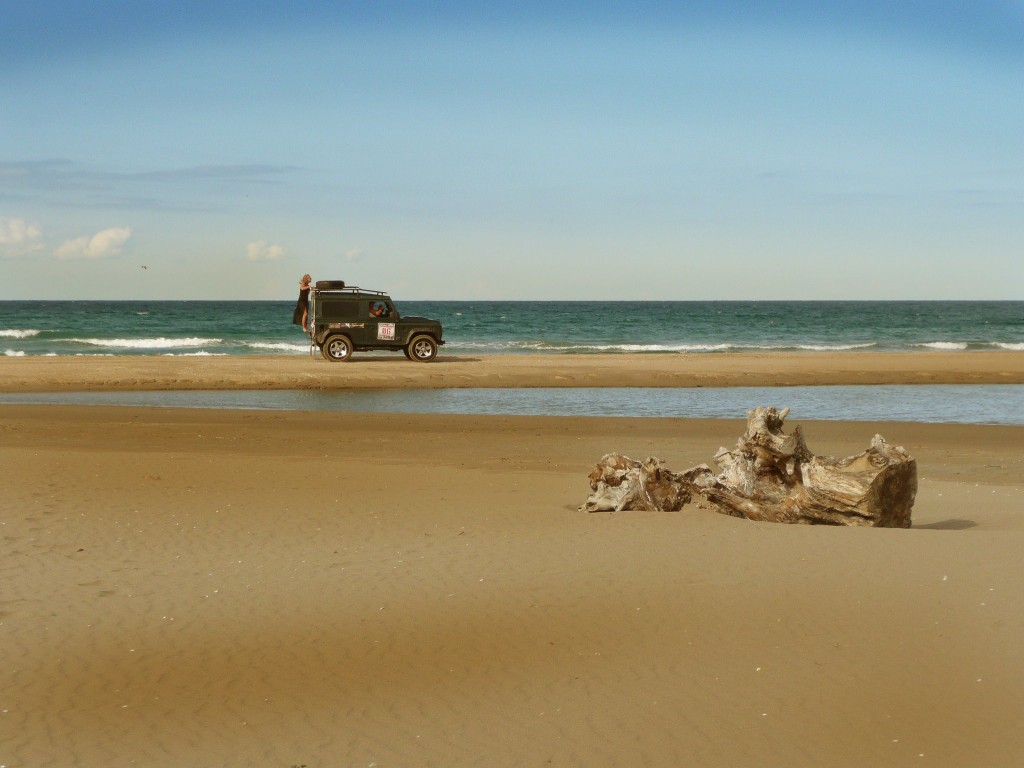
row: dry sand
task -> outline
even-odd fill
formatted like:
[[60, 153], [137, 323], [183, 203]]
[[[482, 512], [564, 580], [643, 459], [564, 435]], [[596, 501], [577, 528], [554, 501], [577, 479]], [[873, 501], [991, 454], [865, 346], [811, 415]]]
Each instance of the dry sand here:
[[412, 364], [398, 353], [356, 354], [349, 363], [330, 363], [318, 356], [276, 357], [177, 357], [161, 356], [0, 358], [0, 391], [223, 389], [302, 389], [484, 387], [664, 387], [787, 386], [830, 384], [891, 384], [1024, 383], [1024, 351], [961, 351], [722, 354], [583, 355], [500, 355], [473, 357], [442, 354], [431, 365]]
[[[1024, 597], [1024, 428], [804, 422], [809, 447], [821, 454], [859, 453], [877, 431], [919, 458], [920, 487], [912, 530], [805, 527], [751, 523], [691, 507], [680, 513], [580, 513], [591, 465], [606, 451], [661, 456], [676, 470], [706, 461], [741, 434], [743, 421], [322, 414], [10, 405], [0, 407], [0, 670], [0, 766], [27, 766], [443, 766], [1014, 766], [1024, 753], [1024, 654], [1020, 653]], [[364, 366], [310, 365], [316, 376], [347, 376]], [[393, 370], [428, 377], [438, 368], [400, 362]]]

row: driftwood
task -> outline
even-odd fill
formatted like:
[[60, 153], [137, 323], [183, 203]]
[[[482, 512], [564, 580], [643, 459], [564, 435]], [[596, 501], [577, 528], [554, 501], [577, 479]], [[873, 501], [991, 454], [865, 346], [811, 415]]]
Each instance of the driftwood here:
[[591, 487], [595, 492], [581, 509], [589, 512], [634, 510], [643, 511], [677, 511], [691, 500], [691, 493], [679, 476], [665, 468], [661, 460], [652, 456], [642, 463], [618, 454], [607, 454], [589, 475]]
[[901, 447], [891, 446], [877, 434], [865, 452], [843, 459], [814, 455], [807, 447], [799, 426], [789, 435], [782, 433], [782, 425], [790, 410], [759, 407], [748, 413], [747, 429], [733, 450], [720, 449], [714, 458], [721, 471], [717, 475], [705, 464], [675, 474], [659, 459], [652, 457], [641, 463], [619, 454], [606, 454], [588, 477], [593, 493], [581, 509], [587, 511], [657, 510], [677, 511], [694, 498], [706, 501], [719, 512], [753, 520], [775, 522], [909, 528], [917, 486], [916, 461]]

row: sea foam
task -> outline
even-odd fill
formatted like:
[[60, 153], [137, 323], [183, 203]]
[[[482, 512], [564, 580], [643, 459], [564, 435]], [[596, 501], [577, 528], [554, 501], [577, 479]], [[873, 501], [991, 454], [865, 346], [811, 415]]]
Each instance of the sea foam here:
[[870, 348], [876, 346], [872, 341], [868, 343], [830, 344], [806, 344], [796, 345], [796, 349], [811, 351], [819, 351], [828, 352]]
[[250, 342], [245, 346], [255, 349], [306, 353], [311, 348], [309, 344], [302, 344], [283, 342]]
[[915, 346], [941, 350], [953, 350], [957, 351], [966, 350], [968, 347], [968, 343], [964, 342], [930, 342], [915, 344]]
[[201, 347], [219, 343], [223, 340], [216, 338], [203, 338], [199, 337], [177, 338], [140, 338], [136, 339], [122, 338], [105, 339], [99, 338], [79, 338], [69, 339], [73, 342], [95, 346], [110, 348], [146, 349], [155, 349], [193, 347]]
[[39, 335], [42, 331], [31, 329], [0, 329], [0, 338], [12, 338], [21, 339], [33, 337]]
[[[759, 344], [717, 343], [654, 343], [650, 344], [630, 343], [586, 344], [560, 344], [548, 342], [514, 342], [502, 345], [509, 349], [532, 350], [544, 352], [613, 352], [630, 353], [659, 352], [679, 353], [766, 351], [780, 352], [794, 349], [806, 351], [833, 352], [872, 348], [878, 346], [874, 342], [841, 344]], [[471, 345], [459, 345], [466, 347]]]
[[227, 353], [213, 353], [202, 350], [201, 351], [180, 353], [168, 352], [161, 353], [161, 356], [195, 357], [227, 356]]

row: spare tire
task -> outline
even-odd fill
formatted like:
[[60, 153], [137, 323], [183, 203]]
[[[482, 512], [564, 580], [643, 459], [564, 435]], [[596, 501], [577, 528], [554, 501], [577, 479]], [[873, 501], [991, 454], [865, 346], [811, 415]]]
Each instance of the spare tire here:
[[315, 287], [320, 290], [332, 290], [343, 289], [346, 287], [344, 281], [336, 280], [322, 280], [316, 282]]

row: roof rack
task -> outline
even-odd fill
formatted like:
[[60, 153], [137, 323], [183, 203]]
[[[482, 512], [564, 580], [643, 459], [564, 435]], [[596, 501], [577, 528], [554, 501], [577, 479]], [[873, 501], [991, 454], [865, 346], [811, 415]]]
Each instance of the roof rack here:
[[359, 286], [344, 285], [337, 287], [321, 287], [317, 286], [313, 290], [318, 293], [328, 293], [365, 294], [379, 296], [388, 296], [387, 292], [360, 288]]

